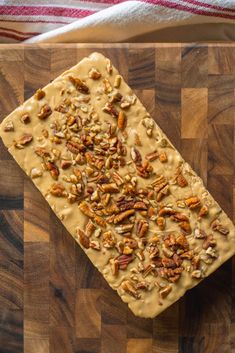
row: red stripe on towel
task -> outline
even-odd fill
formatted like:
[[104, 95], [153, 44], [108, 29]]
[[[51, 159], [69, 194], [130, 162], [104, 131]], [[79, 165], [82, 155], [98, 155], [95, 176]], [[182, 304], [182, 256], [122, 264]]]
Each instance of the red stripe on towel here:
[[0, 15], [22, 16], [48, 16], [63, 17], [78, 18], [85, 17], [94, 13], [95, 13], [95, 11], [85, 10], [73, 8], [56, 7], [42, 6], [0, 6]]

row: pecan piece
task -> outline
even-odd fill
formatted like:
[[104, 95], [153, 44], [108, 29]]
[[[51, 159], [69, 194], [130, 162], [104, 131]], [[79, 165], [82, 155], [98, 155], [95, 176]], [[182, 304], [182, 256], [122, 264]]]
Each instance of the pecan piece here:
[[159, 155], [157, 151], [149, 153], [144, 157], [147, 159], [147, 160], [151, 162], [155, 160], [159, 157]]
[[30, 173], [32, 179], [37, 178], [42, 176], [43, 174], [42, 170], [38, 168], [32, 168], [31, 173], [31, 175]]
[[89, 237], [92, 235], [96, 228], [96, 227], [92, 221], [90, 219], [86, 225], [85, 230], [86, 235]]
[[28, 113], [26, 113], [22, 115], [20, 119], [20, 121], [24, 124], [28, 124], [31, 120], [31, 119]]
[[197, 196], [193, 196], [185, 200], [185, 202], [186, 206], [187, 206], [191, 209], [193, 209], [197, 208], [201, 206], [201, 203], [198, 197]]
[[199, 279], [203, 278], [203, 275], [201, 270], [194, 270], [191, 274], [192, 278]]
[[189, 234], [187, 235], [191, 234], [192, 230], [189, 222], [188, 221], [184, 221], [179, 223], [179, 227], [187, 234]]
[[129, 209], [131, 210], [127, 210], [118, 214], [114, 217], [113, 222], [115, 224], [122, 222], [124, 219], [128, 218], [134, 214], [135, 212], [135, 210], [133, 209]]
[[55, 163], [53, 163], [49, 161], [48, 160], [45, 164], [46, 168], [50, 173], [53, 179], [57, 180], [60, 173], [59, 174], [59, 170]]
[[115, 231], [119, 234], [125, 236], [126, 236], [126, 233], [130, 233], [132, 230], [134, 225], [132, 224], [121, 224], [123, 225], [119, 225], [118, 227], [115, 227]]
[[101, 109], [105, 112], [109, 114], [115, 118], [117, 118], [119, 114], [115, 107], [109, 102], [107, 103], [106, 103], [104, 107]]
[[117, 276], [119, 269], [118, 261], [113, 259], [110, 260], [111, 271], [113, 276]]
[[185, 187], [189, 184], [188, 183], [185, 177], [180, 173], [176, 178], [176, 180], [177, 184], [181, 187]]
[[110, 102], [112, 103], [116, 103], [121, 101], [122, 97], [122, 96], [119, 92], [115, 92], [117, 93], [112, 94]]
[[180, 235], [180, 236], [176, 238], [176, 244], [180, 246], [180, 247], [184, 249], [188, 249], [189, 247], [188, 241], [187, 240], [185, 236], [184, 235]]
[[159, 291], [159, 293], [162, 299], [166, 298], [172, 290], [172, 286], [170, 285], [165, 286], [164, 288]]
[[78, 234], [80, 243], [84, 248], [88, 249], [90, 246], [90, 241], [88, 236], [80, 229], [78, 229]]
[[65, 187], [60, 183], [55, 183], [57, 184], [53, 184], [50, 189], [50, 193], [54, 196], [59, 197], [65, 197], [67, 196], [67, 192], [65, 191]]
[[142, 201], [138, 201], [134, 203], [133, 207], [134, 209], [143, 210], [147, 210], [147, 208], [146, 204]]
[[45, 97], [45, 93], [46, 95], [45, 91], [43, 91], [40, 87], [35, 93], [34, 95], [35, 99], [40, 100]]
[[42, 120], [46, 119], [48, 117], [52, 114], [52, 110], [50, 106], [47, 104], [45, 104], [41, 109], [39, 113], [38, 114], [38, 118]]
[[126, 117], [123, 111], [119, 111], [118, 117], [117, 120], [117, 125], [120, 130], [124, 130], [126, 125]]
[[204, 230], [197, 228], [195, 228], [194, 233], [195, 238], [200, 239], [205, 239], [207, 236], [206, 232]]
[[159, 157], [160, 162], [162, 163], [166, 163], [168, 160], [167, 156], [165, 152], [160, 152]]
[[107, 248], [113, 248], [116, 244], [116, 239], [114, 235], [111, 231], [108, 231], [103, 233], [103, 246]]
[[8, 120], [5, 125], [4, 128], [4, 132], [9, 132], [14, 131], [14, 126], [12, 121], [10, 120]]
[[209, 211], [207, 206], [205, 205], [203, 205], [200, 210], [198, 214], [198, 217], [203, 217], [208, 215], [208, 211]]
[[102, 184], [100, 187], [101, 190], [105, 193], [118, 193], [119, 191], [119, 189], [115, 183], [110, 183], [108, 184]]
[[119, 255], [116, 259], [118, 261], [119, 269], [124, 270], [127, 268], [128, 264], [134, 260], [134, 258], [133, 254], [128, 255], [122, 254], [123, 255]]
[[137, 236], [140, 238], [144, 237], [148, 231], [149, 227], [149, 226], [148, 222], [142, 219], [139, 219], [137, 222], [137, 228], [136, 233], [137, 231]]
[[135, 282], [130, 280], [126, 280], [122, 282], [121, 287], [125, 292], [132, 296], [136, 299], [139, 299], [140, 298], [140, 294], [137, 291], [135, 284]]
[[99, 70], [95, 68], [92, 68], [89, 72], [88, 76], [94, 80], [98, 80], [101, 76], [101, 74]]
[[176, 268], [176, 264], [174, 260], [166, 257], [165, 257], [163, 258], [162, 259], [162, 263], [163, 267], [170, 268]]
[[119, 88], [120, 86], [122, 77], [120, 75], [116, 75], [114, 81], [114, 86], [115, 88]]
[[66, 146], [68, 150], [74, 154], [78, 154], [79, 152], [83, 152], [87, 149], [86, 148], [83, 144], [76, 143], [78, 142], [73, 141], [69, 140], [71, 141], [67, 141]]
[[40, 147], [36, 147], [35, 149], [35, 153], [39, 156], [43, 158], [50, 157], [50, 152], [45, 149], [47, 148]]
[[85, 214], [87, 216], [94, 220], [96, 223], [102, 227], [105, 227], [106, 225], [106, 224], [105, 220], [101, 217], [96, 215], [94, 211], [93, 211], [88, 203], [84, 201], [82, 201], [78, 206], [81, 212]]
[[130, 154], [132, 159], [136, 165], [141, 165], [142, 159], [140, 152], [134, 147], [132, 147], [130, 151]]
[[212, 221], [211, 226], [212, 230], [217, 231], [222, 234], [225, 235], [229, 234], [229, 229], [223, 226], [218, 219], [216, 219]]
[[83, 82], [82, 81], [82, 80], [76, 77], [76, 78], [72, 76], [69, 76], [69, 79], [70, 81], [75, 87], [78, 91], [84, 94], [88, 94], [89, 93], [89, 89], [87, 85]]
[[189, 222], [189, 218], [185, 215], [181, 213], [178, 212], [176, 213], [172, 216], [171, 215], [171, 219], [177, 222], [181, 222], [184, 221]]
[[212, 234], [208, 235], [206, 239], [204, 241], [202, 245], [202, 248], [206, 250], [210, 247], [212, 248], [216, 246], [217, 243]]
[[72, 161], [68, 160], [62, 160], [61, 163], [61, 168], [63, 169], [67, 169], [72, 165]]
[[33, 136], [30, 134], [26, 133], [24, 134], [16, 141], [15, 146], [16, 148], [20, 149], [24, 148], [24, 146], [29, 144], [33, 139]]
[[169, 207], [163, 207], [163, 209], [162, 207], [158, 213], [159, 216], [168, 216], [173, 215], [177, 212], [176, 211]]
[[158, 226], [159, 226], [160, 230], [164, 230], [165, 228], [166, 222], [164, 217], [157, 217], [156, 221]]

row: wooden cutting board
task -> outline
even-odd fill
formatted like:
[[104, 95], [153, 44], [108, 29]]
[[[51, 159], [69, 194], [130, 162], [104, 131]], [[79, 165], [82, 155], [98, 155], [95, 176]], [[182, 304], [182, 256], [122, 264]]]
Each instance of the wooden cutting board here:
[[[154, 320], [136, 318], [92, 265], [53, 213], [43, 198], [0, 143], [0, 353], [185, 353], [235, 353], [235, 258], [227, 262], [213, 275]], [[185, 158], [201, 176], [211, 193], [229, 215], [235, 219], [234, 159], [235, 155], [234, 131], [235, 111], [234, 107], [235, 71], [235, 45], [172, 45], [150, 44], [110, 45], [46, 45], [34, 46], [0, 45], [0, 113], [2, 119], [26, 99], [30, 97], [36, 89], [45, 85], [66, 69], [77, 63], [80, 59], [94, 51], [100, 51], [111, 59], [155, 119]]]

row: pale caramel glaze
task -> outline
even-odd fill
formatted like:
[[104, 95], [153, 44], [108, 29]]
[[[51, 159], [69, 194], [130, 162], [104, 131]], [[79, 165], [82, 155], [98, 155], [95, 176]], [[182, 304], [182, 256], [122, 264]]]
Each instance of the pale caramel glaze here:
[[[56, 119], [61, 119], [61, 114], [54, 111], [50, 117], [44, 120], [38, 119], [37, 115], [41, 107], [46, 103], [53, 109], [60, 103], [62, 98], [71, 95], [66, 92], [61, 97], [60, 90], [70, 88], [71, 94], [75, 94], [75, 89], [68, 79], [69, 74], [82, 79], [88, 86], [91, 92], [89, 106], [93, 106], [98, 115], [102, 125], [108, 122], [114, 123], [115, 119], [101, 110], [109, 99], [106, 94], [100, 94], [99, 89], [103, 78], [107, 77], [112, 85], [118, 72], [114, 67], [111, 75], [106, 70], [107, 60], [104, 56], [98, 53], [94, 53], [61, 75], [43, 89], [47, 95], [39, 101], [32, 97], [5, 118], [0, 127], [0, 133], [4, 143], [16, 161], [29, 176], [33, 168], [41, 168], [41, 159], [33, 153], [36, 146], [55, 148], [67, 153], [61, 145], [53, 145], [50, 140], [43, 137], [41, 132], [43, 128], [47, 128]], [[201, 200], [209, 205], [209, 216], [198, 221], [197, 214], [187, 209], [183, 209], [184, 214], [189, 216], [192, 229], [198, 226], [199, 221], [202, 229], [209, 230], [211, 221], [219, 214], [221, 223], [229, 229], [229, 234], [225, 236], [217, 232], [213, 233], [217, 243], [218, 257], [209, 265], [205, 265], [205, 276], [209, 275], [228, 259], [235, 254], [235, 228], [231, 221], [205, 188], [202, 181], [182, 158], [155, 122], [152, 137], [147, 136], [145, 128], [142, 123], [142, 119], [149, 115], [141, 102], [137, 99], [136, 103], [129, 109], [125, 111], [127, 122], [126, 131], [128, 135], [127, 142], [129, 157], [130, 153], [129, 148], [133, 146], [135, 133], [139, 134], [142, 144], [138, 149], [143, 156], [156, 149], [166, 151], [168, 158], [168, 163], [161, 163], [158, 159], [151, 163], [154, 169], [158, 175], [163, 175], [170, 180], [180, 161], [183, 163], [182, 167], [189, 184], [184, 189], [174, 185], [170, 185], [171, 194], [164, 198], [164, 204], [175, 204], [176, 200], [181, 200], [196, 194]], [[128, 265], [127, 269], [119, 272], [118, 276], [113, 276], [110, 270], [109, 259], [117, 255], [117, 250], [102, 248], [101, 252], [90, 249], [84, 249], [89, 258], [102, 274], [113, 289], [117, 290], [123, 301], [126, 302], [135, 315], [148, 318], [154, 317], [180, 298], [189, 289], [196, 285], [201, 281], [192, 278], [189, 272], [184, 271], [179, 281], [172, 285], [172, 291], [159, 303], [159, 290], [154, 284], [157, 278], [151, 275], [145, 277], [150, 286], [150, 290], [141, 292], [141, 299], [136, 299], [123, 291], [120, 287], [122, 281], [130, 277], [130, 270], [136, 267], [139, 261], [137, 258]], [[52, 183], [51, 175], [44, 170], [42, 177], [31, 179], [44, 196], [49, 204], [72, 236], [79, 242], [76, 232], [78, 226], [83, 230], [88, 219], [78, 208], [77, 203], [69, 204], [65, 199], [52, 196], [48, 191], [49, 187]], [[35, 139], [23, 149], [16, 149], [12, 141], [18, 139], [24, 133], [31, 133]], [[191, 249], [200, 248], [202, 241], [194, 238], [193, 233], [187, 237]], [[122, 78], [119, 92], [124, 96], [134, 94]], [[88, 77], [88, 72], [93, 68], [98, 69], [102, 75], [102, 80], [94, 80]], [[131, 164], [118, 170], [121, 175], [125, 175], [128, 171], [135, 176], [135, 167]], [[179, 232], [178, 224], [167, 219], [167, 232], [175, 231]], [[154, 222], [150, 222], [149, 236], [162, 233]], [[29, 113], [32, 121], [28, 124], [23, 124], [19, 118], [25, 113]], [[5, 133], [4, 128], [8, 121], [12, 121], [14, 125], [14, 131]], [[138, 185], [147, 186], [154, 178], [149, 179], [138, 178]], [[71, 170], [62, 170], [58, 180], [62, 180], [62, 175], [71, 175]], [[168, 142], [168, 147], [161, 148], [162, 138]], [[80, 112], [85, 119], [88, 113]], [[113, 225], [108, 225], [107, 229], [112, 229]]]

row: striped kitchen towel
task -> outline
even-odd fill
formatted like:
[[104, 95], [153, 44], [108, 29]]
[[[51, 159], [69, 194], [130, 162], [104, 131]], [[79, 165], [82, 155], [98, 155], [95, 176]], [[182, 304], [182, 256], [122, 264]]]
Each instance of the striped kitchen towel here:
[[135, 1], [113, 0], [67, 0], [65, 5], [64, 0], [30, 0], [26, 1], [20, 0], [0, 0], [0, 42], [17, 42], [24, 41], [32, 43], [39, 42], [102, 42], [169, 41], [173, 42], [177, 41], [224, 40], [235, 40], [235, 0], [145, 0]]

